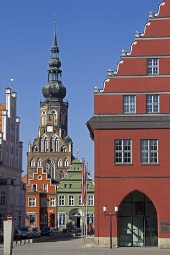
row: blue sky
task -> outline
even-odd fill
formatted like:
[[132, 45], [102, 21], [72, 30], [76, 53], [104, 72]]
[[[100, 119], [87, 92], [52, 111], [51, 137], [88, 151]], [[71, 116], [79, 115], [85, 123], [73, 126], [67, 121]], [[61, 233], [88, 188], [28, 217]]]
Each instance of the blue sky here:
[[39, 109], [40, 101], [44, 101], [42, 90], [47, 81], [48, 62], [50, 59], [50, 51], [53, 43], [54, 21], [56, 21], [57, 33], [57, 40], [60, 51], [60, 55], [62, 74], [62, 80], [67, 89], [67, 95], [64, 99], [69, 101], [69, 135], [73, 141], [73, 153], [75, 157], [78, 148], [78, 158], [84, 158], [88, 166], [88, 170], [93, 178], [94, 168], [94, 146], [89, 134], [86, 123], [93, 114], [93, 91], [95, 86], [102, 88], [108, 69], [116, 70], [120, 57], [122, 49], [129, 51], [131, 43], [134, 41], [134, 31], [143, 32], [150, 11], [157, 12], [161, 0], [64, 0], [15, 0], [1, 0], [0, 17], [0, 102], [5, 102], [5, 88], [10, 85], [10, 78], [14, 77], [13, 89], [17, 94], [17, 111], [18, 115], [21, 119], [20, 132], [20, 140], [24, 142], [23, 159], [23, 169], [25, 174], [27, 170], [27, 147], [29, 139], [32, 143], [38, 133], [39, 121]]

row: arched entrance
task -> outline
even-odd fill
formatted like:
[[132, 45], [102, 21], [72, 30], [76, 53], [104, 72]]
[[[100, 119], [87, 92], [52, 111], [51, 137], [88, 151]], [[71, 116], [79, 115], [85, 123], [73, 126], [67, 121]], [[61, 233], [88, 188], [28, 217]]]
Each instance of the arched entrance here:
[[154, 205], [150, 199], [141, 192], [135, 191], [126, 197], [123, 201], [120, 207], [119, 212], [119, 247], [126, 246], [157, 246], [158, 244], [157, 217], [157, 213]]
[[69, 219], [72, 224], [73, 227], [80, 228], [80, 223], [81, 215], [81, 211], [77, 208], [72, 208], [74, 209], [70, 210], [69, 215]]

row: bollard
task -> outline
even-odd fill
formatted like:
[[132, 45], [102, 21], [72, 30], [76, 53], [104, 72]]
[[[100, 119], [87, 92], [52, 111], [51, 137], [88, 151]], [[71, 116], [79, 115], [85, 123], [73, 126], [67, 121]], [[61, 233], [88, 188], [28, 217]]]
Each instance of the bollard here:
[[13, 230], [14, 222], [11, 220], [6, 220], [8, 221], [4, 221], [4, 255], [12, 255], [13, 241]]

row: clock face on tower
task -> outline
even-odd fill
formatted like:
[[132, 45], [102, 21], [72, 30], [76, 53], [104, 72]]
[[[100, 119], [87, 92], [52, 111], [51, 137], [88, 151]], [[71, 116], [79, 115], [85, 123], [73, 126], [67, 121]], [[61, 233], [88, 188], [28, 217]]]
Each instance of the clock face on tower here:
[[53, 132], [53, 126], [49, 125], [47, 127], [47, 132]]

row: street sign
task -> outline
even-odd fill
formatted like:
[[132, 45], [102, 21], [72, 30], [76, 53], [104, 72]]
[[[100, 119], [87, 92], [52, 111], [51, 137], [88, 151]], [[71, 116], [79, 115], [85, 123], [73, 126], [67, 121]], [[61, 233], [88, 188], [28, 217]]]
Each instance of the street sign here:
[[12, 220], [12, 216], [10, 215], [8, 215], [7, 218], [7, 220]]

